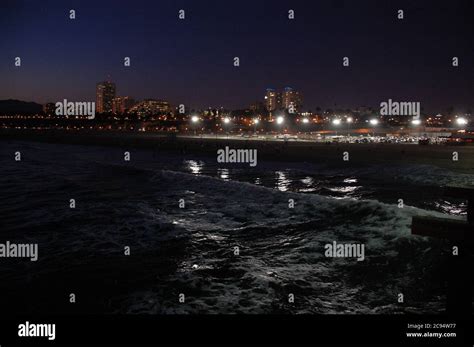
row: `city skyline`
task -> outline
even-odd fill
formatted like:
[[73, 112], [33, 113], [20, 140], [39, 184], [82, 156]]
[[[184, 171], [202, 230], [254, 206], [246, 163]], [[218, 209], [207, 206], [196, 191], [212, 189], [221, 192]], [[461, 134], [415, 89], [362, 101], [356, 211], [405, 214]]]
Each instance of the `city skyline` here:
[[[224, 109], [230, 111], [244, 110], [273, 112], [281, 110], [296, 114], [309, 112], [314, 113], [323, 113], [328, 110], [332, 113], [338, 110], [343, 110], [352, 112], [360, 110], [367, 110], [372, 109], [374, 112], [384, 104], [388, 100], [380, 100], [378, 104], [367, 104], [341, 105], [336, 103], [332, 105], [308, 107], [302, 107], [304, 99], [300, 91], [288, 86], [280, 89], [268, 88], [260, 94], [261, 98], [250, 100], [247, 104], [241, 105], [235, 108], [231, 108], [224, 105], [209, 105], [199, 108], [172, 101], [159, 97], [135, 98], [129, 95], [119, 95], [115, 82], [111, 80], [110, 77], [105, 81], [96, 82], [95, 88], [95, 98], [92, 100], [74, 100], [74, 102], [96, 102], [96, 113], [124, 113], [131, 109], [136, 109], [148, 103], [157, 104], [153, 106], [149, 105], [152, 109], [156, 109], [156, 113], [163, 112], [171, 112], [173, 108], [185, 106], [186, 113], [191, 110], [198, 111], [204, 111], [210, 109]], [[453, 114], [466, 114], [470, 115], [473, 111], [471, 107], [460, 108], [450, 105], [446, 105], [439, 109], [428, 111], [421, 104], [421, 115], [433, 115], [442, 113]], [[57, 102], [61, 103], [65, 98], [58, 100], [52, 100], [42, 103], [36, 103], [46, 108], [52, 108]], [[16, 100], [22, 102], [37, 102], [29, 100], [22, 100], [10, 98], [1, 101]], [[414, 101], [397, 100], [398, 102], [407, 103], [413, 103]], [[290, 111], [291, 106], [293, 111]]]
[[[472, 74], [474, 64], [467, 15], [473, 4], [467, 0], [433, 8], [428, 1], [376, 5], [371, 1], [354, 4], [346, 1], [314, 3], [275, 1], [271, 5], [246, 2], [225, 5], [214, 2], [206, 8], [186, 1], [177, 5], [171, 2], [154, 3], [146, 2], [116, 5], [106, 1], [98, 5], [49, 1], [47, 12], [42, 5], [9, 1], [0, 15], [5, 21], [6, 39], [2, 41], [0, 99], [16, 99], [41, 103], [60, 100], [95, 100], [94, 90], [89, 87], [109, 76], [117, 85], [117, 95], [129, 96], [135, 99], [163, 99], [194, 108], [221, 106], [232, 109], [245, 108], [256, 99], [261, 100], [262, 92], [268, 88], [281, 89], [290, 86], [304, 94], [304, 110], [337, 106], [344, 108], [360, 105], [376, 105], [388, 98], [421, 102], [426, 112], [435, 112], [451, 106], [460, 111], [473, 109], [474, 81], [466, 77]], [[396, 15], [399, 8], [404, 9], [405, 18], [399, 21]], [[180, 8], [187, 12], [184, 20], [177, 18]], [[459, 67], [451, 66], [453, 56], [459, 57]], [[70, 8], [76, 9], [76, 19], [69, 19]], [[21, 66], [14, 66], [14, 57], [22, 58]], [[343, 57], [350, 58], [350, 66], [343, 67]], [[295, 19], [287, 18], [289, 9], [294, 9]], [[47, 37], [50, 49], [39, 46]], [[130, 57], [130, 66], [124, 66], [124, 57]], [[239, 66], [234, 66], [234, 57], [239, 57]], [[245, 17], [245, 26], [240, 24]]]

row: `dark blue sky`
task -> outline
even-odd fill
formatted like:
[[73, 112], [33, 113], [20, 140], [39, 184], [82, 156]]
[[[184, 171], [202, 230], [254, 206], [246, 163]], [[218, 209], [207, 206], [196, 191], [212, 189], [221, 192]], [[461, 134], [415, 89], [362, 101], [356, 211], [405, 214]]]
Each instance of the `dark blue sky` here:
[[[305, 110], [320, 107], [375, 105], [390, 98], [401, 101], [420, 101], [427, 111], [445, 110], [449, 105], [459, 109], [474, 108], [474, 0], [423, 1], [348, 1], [340, 0], [326, 1], [230, 0], [112, 1], [18, 1], [2, 0], [0, 7], [0, 99], [13, 98], [39, 102], [68, 100], [95, 101], [95, 83], [110, 76], [117, 86], [118, 95], [127, 95], [137, 98], [164, 98], [175, 104], [184, 103], [192, 107], [214, 106], [245, 107], [254, 100], [262, 100], [266, 87], [280, 88], [291, 86], [303, 93]], [[450, 61], [453, 56], [459, 56], [461, 67], [453, 68]], [[349, 56], [351, 67], [342, 68], [342, 56]], [[400, 21], [395, 18], [399, 8], [405, 10], [405, 19]], [[177, 19], [178, 9], [186, 9], [186, 20]], [[288, 9], [295, 10], [295, 21], [287, 20]], [[123, 67], [124, 56], [131, 56], [131, 67]], [[15, 56], [22, 57], [22, 67], [14, 67]], [[76, 9], [76, 20], [69, 20], [69, 9]], [[240, 57], [241, 67], [233, 67], [234, 56]]]

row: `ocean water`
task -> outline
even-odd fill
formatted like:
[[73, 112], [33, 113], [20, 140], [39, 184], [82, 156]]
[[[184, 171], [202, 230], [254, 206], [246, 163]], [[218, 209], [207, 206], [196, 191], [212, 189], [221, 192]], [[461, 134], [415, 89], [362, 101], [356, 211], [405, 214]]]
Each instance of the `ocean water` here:
[[[443, 197], [441, 187], [447, 184], [473, 184], [474, 175], [456, 173], [430, 166], [371, 166], [342, 168], [314, 163], [259, 162], [255, 169], [244, 165], [217, 165], [215, 157], [170, 154], [151, 150], [131, 150], [131, 162], [124, 161], [122, 148], [3, 141], [0, 150], [1, 227], [0, 242], [39, 243], [39, 260], [0, 258], [0, 310], [3, 314], [30, 313], [144, 313], [148, 314], [219, 313], [358, 314], [443, 313], [446, 306], [446, 273], [450, 248], [448, 242], [410, 235], [411, 218], [418, 215], [464, 217], [466, 209], [465, 202]], [[366, 260], [360, 262], [353, 258], [326, 258], [323, 245], [334, 241], [341, 243], [364, 243]], [[404, 293], [405, 304], [397, 303], [397, 293]], [[22, 153], [22, 162], [13, 161], [16, 150]], [[76, 304], [69, 304], [70, 293], [76, 294]], [[76, 199], [76, 209], [69, 208], [69, 199]], [[289, 293], [295, 296], [294, 304], [287, 301]], [[288, 208], [289, 199], [294, 199], [295, 208]], [[398, 208], [398, 199], [404, 199], [404, 208]], [[185, 295], [185, 303], [180, 303], [178, 298], [181, 293]], [[124, 247], [130, 247], [130, 256], [124, 255]], [[179, 208], [179, 199], [184, 199], [185, 207]]]

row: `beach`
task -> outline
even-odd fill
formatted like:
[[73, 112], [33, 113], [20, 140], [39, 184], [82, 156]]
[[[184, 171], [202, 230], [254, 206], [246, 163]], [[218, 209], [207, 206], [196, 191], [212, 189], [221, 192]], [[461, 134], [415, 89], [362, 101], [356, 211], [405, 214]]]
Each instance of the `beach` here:
[[[120, 147], [125, 151], [135, 148], [146, 148], [158, 151], [166, 151], [189, 155], [196, 154], [217, 156], [217, 151], [226, 147], [237, 149], [257, 149], [259, 162], [266, 161], [302, 162], [334, 165], [348, 167], [378, 164], [409, 164], [430, 165], [451, 170], [455, 172], [468, 173], [474, 173], [474, 145], [459, 146], [374, 143], [365, 144], [333, 143], [329, 144], [312, 142], [290, 140], [286, 142], [281, 140], [267, 141], [257, 140], [250, 138], [211, 138], [187, 137], [148, 133], [101, 132], [49, 131], [19, 130], [9, 130], [1, 129], [0, 134], [0, 140], [19, 140], [70, 144]], [[457, 152], [457, 160], [453, 160], [453, 152]], [[345, 151], [346, 156], [348, 160], [344, 160]]]

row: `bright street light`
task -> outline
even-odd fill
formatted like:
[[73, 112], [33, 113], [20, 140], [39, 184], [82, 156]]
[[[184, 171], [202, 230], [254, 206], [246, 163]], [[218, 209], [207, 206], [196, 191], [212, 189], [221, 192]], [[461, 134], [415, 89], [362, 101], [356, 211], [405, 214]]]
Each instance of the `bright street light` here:
[[199, 117], [197, 116], [193, 116], [192, 115], [191, 120], [193, 123], [197, 123], [199, 121]]
[[421, 124], [421, 120], [419, 119], [413, 119], [411, 123], [414, 125], [420, 125]]
[[346, 121], [348, 122], [346, 123], [352, 123], [353, 122], [353, 118], [351, 117], [347, 117]]
[[223, 120], [223, 121], [225, 124], [229, 124], [231, 120], [230, 119], [229, 117], [225, 117]]
[[259, 119], [257, 118], [255, 118], [253, 119], [254, 129], [255, 134], [257, 131], [257, 124], [259, 123]]
[[331, 122], [335, 125], [340, 125], [341, 124], [341, 120], [339, 119], [335, 119]]
[[306, 124], [309, 123], [309, 119], [308, 118], [304, 118], [303, 117], [302, 122]]
[[462, 117], [456, 119], [456, 123], [459, 125], [466, 125], [468, 123], [467, 119], [466, 119]]
[[373, 132], [372, 136], [375, 137], [375, 129], [376, 125], [380, 122], [379, 121], [378, 119], [370, 119], [369, 123], [373, 126]]
[[281, 125], [284, 121], [284, 118], [282, 116], [278, 116], [276, 120], [277, 124]]

